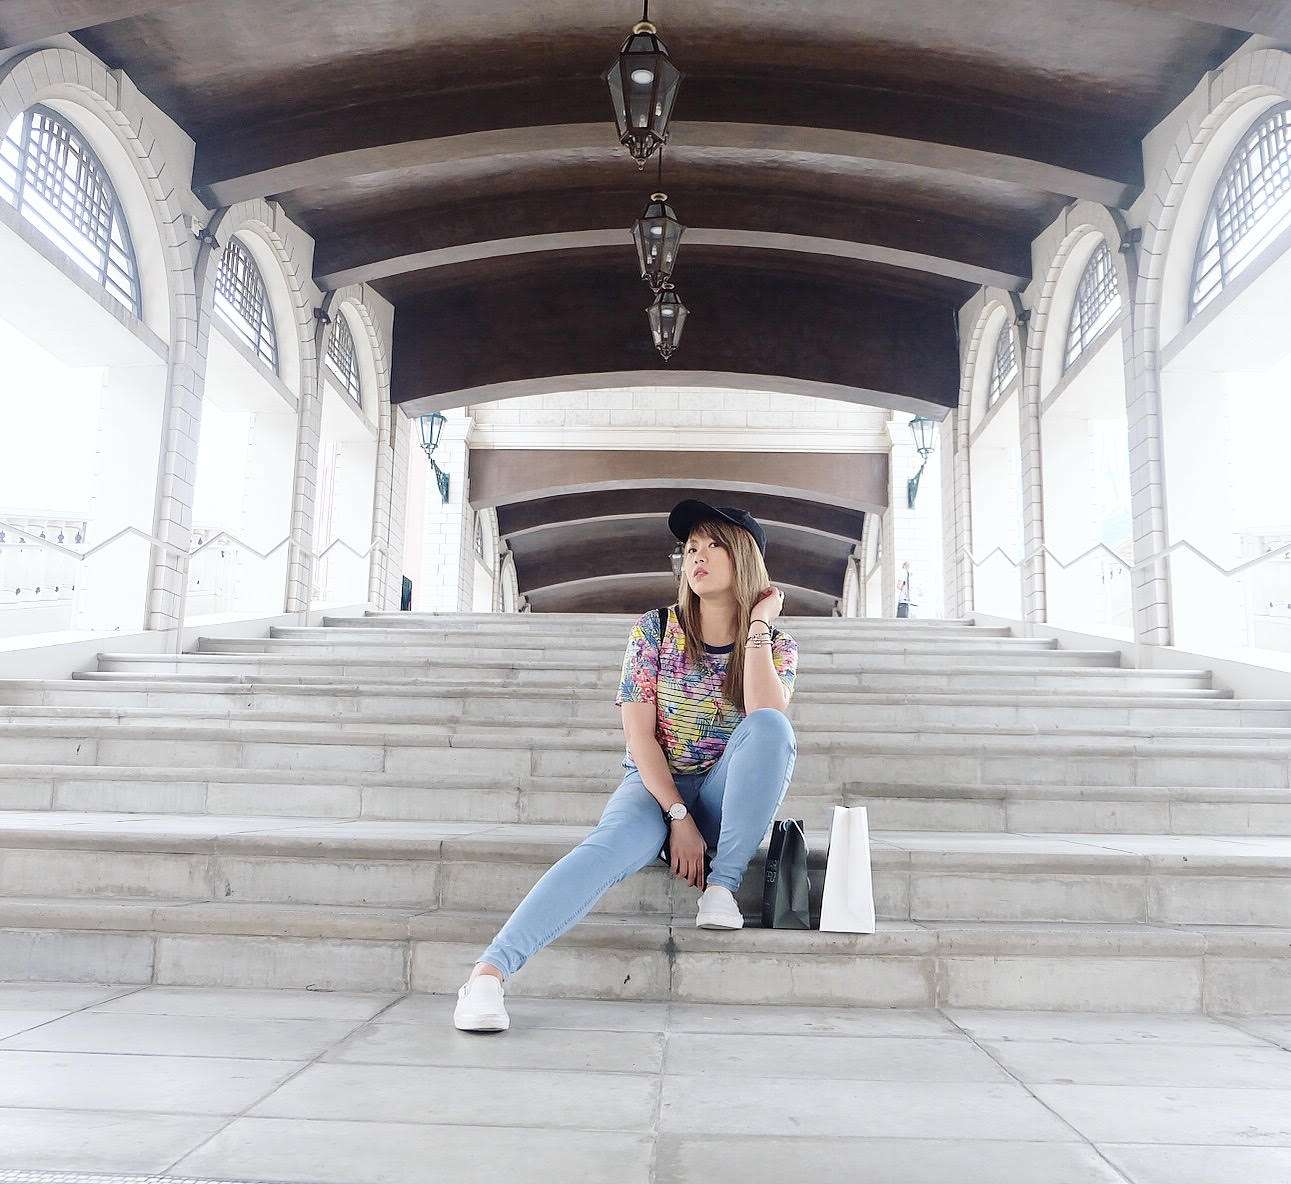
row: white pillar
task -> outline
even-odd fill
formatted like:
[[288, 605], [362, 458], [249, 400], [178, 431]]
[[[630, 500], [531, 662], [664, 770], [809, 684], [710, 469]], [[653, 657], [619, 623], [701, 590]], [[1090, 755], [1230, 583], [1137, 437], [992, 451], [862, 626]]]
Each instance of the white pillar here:
[[407, 471], [411, 432], [417, 430], [399, 406], [390, 404], [378, 435], [372, 519], [372, 537], [374, 545], [369, 580], [369, 602], [377, 611], [397, 611], [400, 605], [403, 571], [403, 536], [406, 502]]
[[298, 397], [288, 564], [288, 576], [285, 607], [288, 613], [307, 614], [312, 600], [317, 559], [314, 552], [315, 514], [317, 510], [323, 389], [322, 385], [321, 358], [325, 344], [326, 322], [316, 317], [312, 352], [302, 340], [301, 359], [301, 389], [296, 393]]
[[1029, 313], [1019, 317], [1020, 350], [1024, 361], [1019, 394], [1019, 436], [1022, 464], [1022, 561], [1020, 571], [1022, 583], [1022, 611], [1024, 620], [1042, 622], [1047, 619], [1043, 471], [1042, 467], [1040, 382], [1041, 376], [1040, 350], [1031, 347], [1028, 325]]
[[943, 561], [946, 583], [944, 597], [947, 613], [957, 619], [972, 613], [974, 606], [974, 571], [972, 562], [973, 540], [971, 504], [971, 473], [967, 409], [963, 407], [953, 412], [943, 421], [939, 435], [939, 447], [941, 451], [942, 506], [944, 541]]

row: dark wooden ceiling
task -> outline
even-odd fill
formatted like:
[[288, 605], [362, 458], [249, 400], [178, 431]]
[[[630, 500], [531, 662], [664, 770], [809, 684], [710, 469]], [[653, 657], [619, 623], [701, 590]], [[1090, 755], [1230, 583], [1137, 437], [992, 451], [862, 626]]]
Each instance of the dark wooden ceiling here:
[[[690, 231], [676, 277], [693, 314], [676, 365], [760, 374], [829, 393], [865, 390], [889, 405], [945, 408], [954, 403], [954, 310], [981, 283], [1024, 284], [1032, 237], [1075, 196], [1123, 206], [1140, 190], [1139, 138], [1251, 32], [1291, 33], [1287, 5], [1258, 0], [991, 0], [655, 0], [651, 12], [686, 78], [676, 108], [665, 183]], [[495, 360], [498, 382], [566, 372], [571, 364], [569, 322], [587, 314], [589, 251], [606, 280], [585, 370], [629, 375], [655, 367], [642, 347], [644, 301], [610, 279], [615, 270], [631, 282], [633, 255], [625, 231], [654, 184], [616, 147], [602, 74], [639, 11], [633, 0], [471, 0], [213, 0], [174, 2], [11, 0], [0, 8], [0, 37], [8, 42], [70, 29], [111, 65], [120, 66], [197, 140], [196, 183], [208, 202], [274, 195], [318, 238], [317, 274], [331, 284], [365, 279], [394, 299], [402, 342], [429, 336], [440, 350], [435, 368], [397, 366], [396, 401], [451, 394], [457, 381], [485, 388]], [[851, 313], [856, 328], [825, 362], [803, 332], [828, 300], [847, 299], [828, 325]], [[925, 342], [907, 366], [874, 367], [875, 342]], [[767, 293], [792, 288], [797, 312], [785, 323]], [[901, 301], [888, 302], [892, 269], [903, 272]], [[471, 319], [504, 311], [515, 320], [505, 327]], [[524, 327], [511, 349], [497, 350], [498, 338]], [[443, 306], [452, 308], [452, 333], [437, 327]]]
[[[537, 611], [601, 611], [642, 611], [675, 598], [668, 557], [676, 542], [666, 526], [668, 513], [684, 494], [676, 488], [636, 488], [538, 498], [498, 507], [499, 534], [514, 556], [518, 586]], [[766, 564], [773, 581], [783, 584], [794, 615], [828, 615], [841, 593], [848, 555], [861, 540], [865, 514], [815, 501], [713, 487], [685, 491], [711, 504], [742, 506], [763, 524], [767, 534]]]

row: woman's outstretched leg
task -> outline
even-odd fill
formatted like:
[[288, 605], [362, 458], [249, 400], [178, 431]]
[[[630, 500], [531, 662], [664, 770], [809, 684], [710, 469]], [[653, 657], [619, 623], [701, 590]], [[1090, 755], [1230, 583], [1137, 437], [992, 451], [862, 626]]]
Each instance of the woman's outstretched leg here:
[[611, 796], [595, 829], [576, 847], [555, 864], [535, 884], [481, 956], [479, 962], [495, 967], [507, 977], [515, 974], [530, 957], [577, 923], [609, 888], [656, 858], [665, 841], [667, 824], [657, 802], [633, 770]]

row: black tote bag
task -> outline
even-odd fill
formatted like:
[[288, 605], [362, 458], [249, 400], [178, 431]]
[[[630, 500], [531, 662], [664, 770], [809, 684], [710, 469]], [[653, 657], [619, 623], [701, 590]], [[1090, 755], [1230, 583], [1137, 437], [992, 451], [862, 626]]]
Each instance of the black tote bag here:
[[808, 855], [802, 819], [774, 821], [765, 867], [761, 925], [765, 928], [810, 929]]

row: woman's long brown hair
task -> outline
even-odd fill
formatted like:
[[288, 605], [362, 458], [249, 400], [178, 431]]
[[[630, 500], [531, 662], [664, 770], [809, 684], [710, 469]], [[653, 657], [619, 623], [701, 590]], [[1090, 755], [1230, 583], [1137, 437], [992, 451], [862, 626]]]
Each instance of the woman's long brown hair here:
[[[723, 519], [709, 518], [697, 521], [692, 527], [686, 545], [695, 534], [702, 534], [725, 547], [731, 557], [733, 570], [732, 589], [737, 605], [736, 633], [723, 682], [724, 696], [744, 714], [743, 682], [745, 658], [743, 640], [747, 635], [752, 610], [760, 595], [771, 583], [762, 554], [748, 531]], [[707, 661], [708, 657], [703, 645], [699, 616], [699, 596], [690, 589], [684, 568], [679, 580], [678, 602], [688, 664]]]

